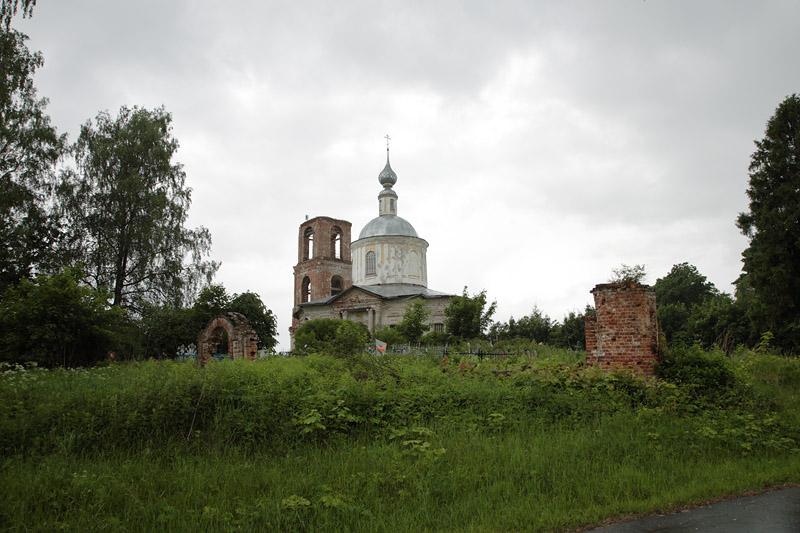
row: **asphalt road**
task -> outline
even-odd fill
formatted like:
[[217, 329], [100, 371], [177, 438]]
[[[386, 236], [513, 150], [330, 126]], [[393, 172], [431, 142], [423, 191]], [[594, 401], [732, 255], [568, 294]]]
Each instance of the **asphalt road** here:
[[652, 516], [595, 529], [590, 531], [608, 533], [681, 533], [685, 532], [766, 533], [779, 533], [800, 532], [800, 486], [799, 486], [720, 502], [667, 515]]

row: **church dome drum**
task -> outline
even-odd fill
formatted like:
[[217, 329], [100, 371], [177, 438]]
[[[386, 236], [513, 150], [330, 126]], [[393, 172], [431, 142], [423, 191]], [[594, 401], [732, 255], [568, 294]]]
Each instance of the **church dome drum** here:
[[427, 287], [427, 265], [426, 254], [428, 243], [418, 235], [411, 223], [397, 215], [397, 194], [392, 188], [397, 180], [397, 176], [390, 166], [387, 146], [387, 156], [386, 165], [377, 178], [384, 189], [378, 194], [379, 206], [379, 216], [368, 222], [361, 231], [358, 240], [352, 243], [351, 248], [353, 260], [353, 282], [357, 285], [380, 285], [401, 284]]

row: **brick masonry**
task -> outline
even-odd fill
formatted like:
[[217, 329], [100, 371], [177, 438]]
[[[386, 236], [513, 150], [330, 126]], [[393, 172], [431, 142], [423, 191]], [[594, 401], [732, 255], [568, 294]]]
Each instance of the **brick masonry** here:
[[229, 312], [213, 318], [198, 336], [197, 346], [198, 354], [198, 362], [205, 363], [213, 356], [222, 337], [223, 329], [228, 335], [228, 354], [235, 359], [245, 358], [252, 361], [257, 358], [258, 349], [257, 344], [259, 338], [244, 315], [234, 312]]
[[[317, 300], [331, 296], [333, 291], [332, 281], [336, 275], [342, 279], [342, 291], [352, 286], [351, 233], [351, 223], [347, 221], [323, 216], [319, 216], [306, 221], [300, 225], [298, 235], [298, 262], [294, 268], [294, 300], [292, 325], [290, 331], [292, 336], [300, 324], [296, 316], [300, 303]], [[304, 282], [307, 278], [310, 283], [310, 295], [305, 295]], [[334, 234], [339, 234], [339, 248], [337, 253], [336, 244], [333, 238]], [[308, 237], [309, 231], [313, 236], [313, 246], [310, 245]]]
[[636, 376], [653, 377], [654, 367], [658, 359], [658, 330], [655, 293], [652, 287], [635, 283], [625, 282], [598, 285], [590, 292], [594, 295], [596, 314], [586, 316], [586, 336], [587, 364], [605, 369], [618, 368], [631, 369]]

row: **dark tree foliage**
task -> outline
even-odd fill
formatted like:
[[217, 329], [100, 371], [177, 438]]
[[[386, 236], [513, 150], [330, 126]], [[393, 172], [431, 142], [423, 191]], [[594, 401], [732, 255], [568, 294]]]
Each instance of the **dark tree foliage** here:
[[752, 325], [745, 312], [747, 305], [740, 299], [735, 300], [729, 295], [719, 292], [713, 284], [692, 265], [684, 262], [673, 266], [667, 275], [657, 280], [655, 286], [659, 327], [664, 333], [669, 346], [689, 345], [697, 343], [706, 348], [710, 348], [715, 345], [730, 353], [740, 343], [750, 345], [758, 340], [758, 336], [752, 329]]
[[369, 330], [364, 323], [343, 320], [321, 318], [305, 322], [294, 334], [294, 348], [297, 353], [310, 353], [315, 352], [336, 355], [351, 355], [357, 351], [363, 350], [370, 337]]
[[747, 315], [746, 305], [741, 300], [734, 300], [730, 295], [722, 293], [705, 300], [700, 304], [692, 307], [688, 322], [688, 340], [698, 343], [702, 346], [709, 348], [715, 345], [729, 354], [737, 345], [755, 346], [760, 337], [752, 322]]
[[258, 345], [259, 349], [273, 350], [277, 342], [276, 338], [277, 332], [277, 321], [271, 310], [267, 309], [258, 294], [250, 292], [245, 292], [241, 294], [235, 295], [228, 307], [228, 310], [241, 313], [246, 317], [255, 331], [259, 338]]
[[713, 284], [707, 281], [706, 276], [700, 274], [695, 266], [684, 262], [673, 266], [669, 273], [663, 278], [657, 279], [654, 288], [658, 305], [681, 304], [688, 306], [697, 305], [719, 293]]
[[229, 310], [231, 298], [222, 284], [211, 284], [201, 289], [195, 302], [193, 308], [202, 324], [201, 328], [214, 317]]
[[[515, 339], [523, 339], [553, 346], [575, 349], [585, 349], [585, 314], [571, 311], [563, 318], [562, 322], [554, 321], [534, 305], [532, 312], [518, 320], [511, 317], [507, 323], [496, 323], [492, 325], [489, 336], [496, 341], [511, 341]], [[591, 308], [587, 305], [587, 311]]]
[[330, 346], [335, 337], [337, 329], [341, 320], [321, 318], [306, 322], [294, 333], [294, 350], [302, 353], [319, 352], [323, 351]]
[[259, 337], [258, 345], [259, 349], [272, 350], [277, 343], [277, 328], [275, 316], [265, 305], [257, 294], [250, 292], [229, 296], [223, 285], [213, 284], [201, 290], [195, 303], [191, 308], [178, 308], [171, 306], [145, 306], [141, 312], [141, 335], [144, 355], [148, 357], [174, 357], [178, 348], [196, 343], [200, 331], [204, 329], [212, 318], [224, 313], [233, 311], [244, 315]]
[[145, 305], [142, 309], [140, 318], [135, 325], [139, 332], [137, 346], [139, 354], [144, 357], [154, 357], [159, 358], [174, 357], [180, 347], [187, 347], [197, 342], [198, 334], [205, 324], [201, 326], [196, 313], [192, 308], [177, 308], [170, 306]]
[[570, 311], [563, 319], [561, 323], [556, 323], [551, 331], [549, 338], [549, 342], [554, 346], [581, 350], [585, 350], [585, 314], [574, 311]]
[[31, 17], [33, 9], [36, 3], [36, 0], [3, 0], [0, 4], [0, 22], [1, 28], [7, 30], [9, 27], [11, 20], [17, 13], [21, 9], [23, 17]]
[[59, 188], [60, 201], [74, 234], [74, 245], [87, 269], [87, 281], [97, 287], [107, 287], [112, 291], [114, 304], [139, 309], [146, 303], [165, 303], [179, 307], [191, 298], [197, 287], [211, 279], [219, 264], [202, 260], [212, 244], [210, 234], [206, 228], [190, 229], [184, 228], [191, 200], [191, 190], [185, 186], [185, 175], [181, 165], [172, 161], [179, 143], [172, 135], [170, 114], [162, 108], [152, 110], [122, 107], [116, 119], [104, 112], [85, 124], [73, 149], [78, 171], [64, 171]]
[[54, 271], [59, 262], [57, 251], [58, 234], [45, 205], [53, 182], [54, 166], [64, 149], [65, 137], [58, 135], [44, 111], [48, 100], [38, 98], [33, 83], [33, 73], [43, 62], [41, 54], [30, 52], [25, 45], [26, 36], [12, 29], [0, 29], [0, 291], [23, 278], [29, 278], [34, 271]]
[[277, 343], [277, 323], [273, 313], [265, 305], [258, 294], [248, 291], [230, 296], [222, 284], [211, 284], [201, 290], [195, 303], [192, 308], [195, 340], [200, 330], [204, 329], [212, 318], [226, 312], [238, 312], [245, 316], [259, 338], [258, 345], [259, 349], [272, 350]]
[[739, 214], [737, 226], [750, 240], [749, 246], [743, 253], [743, 273], [736, 285], [752, 288], [759, 306], [763, 308], [764, 329], [775, 329], [776, 340], [786, 346], [796, 347], [800, 342], [800, 96], [793, 94], [782, 102], [767, 123], [765, 137], [755, 143], [757, 148], [751, 157], [749, 187], [746, 192], [749, 199], [749, 212]]
[[455, 337], [463, 339], [476, 339], [482, 337], [491, 323], [491, 318], [496, 310], [497, 303], [494, 302], [487, 307], [487, 299], [485, 289], [476, 295], [469, 297], [466, 285], [461, 296], [452, 297], [449, 304], [444, 311], [446, 319], [445, 324], [447, 332]]
[[92, 364], [106, 357], [108, 350], [114, 346], [113, 330], [122, 318], [123, 312], [118, 308], [111, 308], [108, 303], [108, 294], [83, 285], [79, 281], [82, 276], [80, 269], [71, 268], [51, 276], [41, 275], [32, 280], [23, 280], [15, 287], [7, 289], [0, 305], [0, 359], [9, 362], [35, 362], [42, 366], [50, 367], [61, 366], [68, 367]]
[[530, 314], [522, 317], [518, 320], [512, 316], [507, 323], [497, 323], [493, 324], [490, 330], [490, 337], [500, 340], [507, 340], [517, 338], [522, 338], [534, 341], [540, 343], [548, 343], [551, 333], [556, 325], [549, 316], [535, 306]]
[[408, 343], [407, 339], [395, 328], [385, 327], [375, 332], [375, 338], [384, 342], [388, 345], [402, 345]]

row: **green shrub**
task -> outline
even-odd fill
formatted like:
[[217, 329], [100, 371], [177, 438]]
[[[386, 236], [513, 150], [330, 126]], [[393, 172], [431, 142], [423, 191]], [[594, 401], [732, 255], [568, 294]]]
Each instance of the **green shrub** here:
[[392, 328], [386, 327], [382, 329], [377, 331], [374, 336], [375, 338], [384, 342], [391, 346], [392, 345], [400, 345], [408, 343], [405, 338], [400, 332]]
[[425, 345], [432, 346], [442, 346], [453, 342], [452, 336], [445, 332], [441, 331], [431, 331], [423, 335], [420, 339], [420, 343]]
[[683, 345], [672, 348], [658, 363], [655, 370], [658, 377], [680, 385], [691, 387], [699, 394], [708, 395], [714, 395], [718, 393], [728, 391], [736, 385], [737, 378], [733, 363], [721, 351], [717, 350], [706, 352], [698, 345], [688, 346]]
[[66, 367], [90, 365], [105, 358], [109, 350], [114, 349], [114, 327], [122, 321], [125, 314], [120, 308], [109, 306], [109, 295], [81, 284], [82, 270], [78, 268], [67, 268], [53, 276], [39, 275], [33, 281], [24, 279], [15, 287], [8, 288], [0, 301], [0, 361], [14, 363], [33, 362], [46, 367], [62, 366]]
[[370, 340], [370, 334], [366, 325], [360, 322], [356, 322], [345, 320], [338, 325], [332, 344], [332, 355], [343, 356], [349, 356], [364, 352], [367, 347]]

